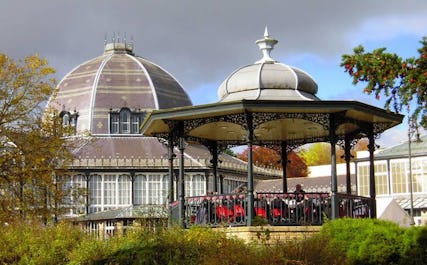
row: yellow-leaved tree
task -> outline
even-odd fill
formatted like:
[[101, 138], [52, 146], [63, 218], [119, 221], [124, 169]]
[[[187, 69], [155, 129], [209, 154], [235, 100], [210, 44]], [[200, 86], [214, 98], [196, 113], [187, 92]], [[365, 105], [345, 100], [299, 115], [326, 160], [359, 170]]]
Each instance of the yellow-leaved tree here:
[[[307, 148], [300, 150], [299, 154], [304, 160], [308, 166], [326, 165], [331, 163], [331, 147], [329, 143], [318, 142], [320, 143], [314, 143], [307, 146]], [[354, 146], [350, 149], [351, 161], [355, 157], [358, 151], [364, 151], [368, 150], [368, 140], [365, 138], [363, 138], [358, 140]], [[342, 147], [338, 146], [336, 148], [336, 157], [337, 163], [345, 163], [344, 151]]]
[[58, 176], [63, 176], [72, 157], [70, 150], [75, 143], [64, 137], [69, 134], [71, 129], [63, 126], [60, 119], [55, 114], [54, 110], [45, 110], [44, 107], [49, 98], [55, 96], [56, 81], [52, 76], [56, 71], [49, 66], [47, 61], [34, 54], [18, 61], [0, 53], [0, 164], [1, 168], [0, 179], [0, 222], [12, 222], [16, 220], [40, 218], [45, 222], [58, 216], [61, 212], [62, 201], [67, 195]]

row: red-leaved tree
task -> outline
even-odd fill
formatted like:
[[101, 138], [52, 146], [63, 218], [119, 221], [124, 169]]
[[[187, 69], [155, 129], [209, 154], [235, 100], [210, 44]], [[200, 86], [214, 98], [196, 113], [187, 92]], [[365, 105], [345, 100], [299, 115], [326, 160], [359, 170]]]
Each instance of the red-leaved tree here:
[[[273, 167], [278, 168], [282, 168], [281, 158], [280, 154], [276, 151], [272, 149], [266, 147], [258, 146], [253, 146], [252, 149], [253, 162], [256, 166]], [[306, 177], [308, 174], [308, 170], [307, 166], [304, 161], [299, 155], [292, 151], [287, 154], [288, 163], [287, 164], [287, 177]], [[245, 161], [248, 161], [248, 154], [249, 148], [246, 148], [243, 152], [237, 155], [238, 158]]]

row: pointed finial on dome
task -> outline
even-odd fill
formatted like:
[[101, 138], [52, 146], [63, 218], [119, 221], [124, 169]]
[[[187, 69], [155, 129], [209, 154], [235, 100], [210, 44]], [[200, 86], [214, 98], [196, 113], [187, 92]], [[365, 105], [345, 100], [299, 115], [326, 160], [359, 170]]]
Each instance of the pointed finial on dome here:
[[278, 43], [278, 40], [274, 39], [269, 36], [267, 25], [265, 28], [264, 34], [264, 38], [260, 39], [255, 42], [259, 47], [263, 54], [263, 58], [255, 63], [273, 63], [276, 61], [275, 60], [271, 58], [270, 53], [272, 49], [273, 51], [274, 45]]
[[264, 36], [265, 38], [269, 37], [268, 29], [267, 26], [265, 27]]

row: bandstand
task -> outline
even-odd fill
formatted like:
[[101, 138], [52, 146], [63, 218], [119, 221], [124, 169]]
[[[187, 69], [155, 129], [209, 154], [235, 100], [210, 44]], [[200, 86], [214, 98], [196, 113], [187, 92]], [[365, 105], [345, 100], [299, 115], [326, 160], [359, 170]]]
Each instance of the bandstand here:
[[[253, 226], [256, 215], [274, 224], [301, 225], [303, 221], [321, 225], [324, 215], [333, 220], [342, 216], [374, 218], [376, 216], [375, 199], [376, 195], [375, 186], [374, 161], [375, 139], [384, 131], [401, 123], [403, 116], [361, 102], [353, 101], [320, 100], [316, 95], [318, 88], [316, 83], [310, 75], [302, 70], [276, 61], [269, 54], [278, 41], [270, 36], [266, 28], [264, 37], [256, 42], [262, 52], [262, 58], [253, 64], [242, 67], [233, 72], [221, 85], [218, 90], [220, 99], [218, 103], [159, 110], [155, 110], [148, 114], [140, 129], [145, 136], [153, 136], [162, 139], [168, 143], [169, 170], [173, 173], [174, 148], [178, 147], [179, 172], [178, 201], [173, 202], [174, 186], [169, 185], [169, 215], [174, 216], [174, 209], [180, 225], [186, 227], [196, 224]], [[302, 145], [317, 142], [329, 142], [331, 147], [330, 193], [298, 194], [288, 192], [286, 170], [288, 152]], [[214, 178], [214, 193], [195, 197], [186, 197], [184, 178], [185, 170], [184, 163], [186, 143], [195, 143], [207, 146], [211, 153]], [[218, 194], [218, 180], [215, 169], [218, 165], [218, 154], [227, 147], [240, 145], [248, 145], [247, 184], [246, 189], [230, 194]], [[268, 146], [281, 152], [283, 171], [282, 180], [283, 184], [281, 193], [255, 193], [252, 153], [252, 145]], [[369, 197], [363, 197], [351, 194], [350, 171], [351, 148], [360, 139], [365, 137], [369, 138]], [[344, 147], [347, 166], [347, 192], [343, 194], [337, 192], [336, 146]]]

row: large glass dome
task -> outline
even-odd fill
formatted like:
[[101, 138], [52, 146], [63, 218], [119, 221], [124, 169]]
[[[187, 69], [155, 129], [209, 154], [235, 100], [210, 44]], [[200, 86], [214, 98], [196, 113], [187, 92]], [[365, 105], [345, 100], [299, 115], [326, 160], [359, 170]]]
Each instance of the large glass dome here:
[[[83, 63], [79, 65], [66, 75], [59, 83], [57, 96], [47, 105], [59, 110], [62, 114], [78, 117], [77, 122], [71, 119], [70, 122], [76, 122], [76, 132], [88, 131], [94, 135], [106, 135], [117, 132], [127, 133], [127, 127], [121, 128], [115, 128], [114, 118], [120, 119], [118, 115], [131, 114], [136, 114], [129, 117], [129, 128], [133, 128], [132, 123], [137, 127], [136, 122], [130, 119], [135, 116], [140, 121], [146, 112], [156, 109], [179, 107], [192, 105], [190, 98], [183, 88], [173, 76], [159, 66], [145, 59], [134, 54], [132, 45], [127, 43], [109, 43], [105, 45], [104, 53], [100, 56]], [[133, 132], [129, 129], [129, 133]]]

